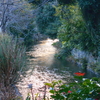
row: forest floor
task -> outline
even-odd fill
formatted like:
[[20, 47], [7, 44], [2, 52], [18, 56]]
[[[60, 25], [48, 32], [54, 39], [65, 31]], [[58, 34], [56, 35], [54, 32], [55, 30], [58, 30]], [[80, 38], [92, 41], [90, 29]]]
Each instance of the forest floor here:
[[[57, 81], [58, 80], [62, 80], [64, 83], [64, 79], [66, 76], [67, 82], [69, 82], [72, 76], [71, 76], [69, 72], [65, 72], [67, 73], [65, 75], [61, 75], [56, 73], [55, 72], [56, 69], [49, 70], [48, 67], [49, 66], [51, 65], [54, 59], [54, 56], [57, 51], [57, 50], [52, 44], [57, 41], [59, 40], [55, 40], [47, 39], [48, 40], [43, 40], [41, 41], [37, 44], [32, 47], [30, 51], [27, 52], [28, 56], [30, 56], [30, 58], [28, 60], [28, 65], [27, 69], [26, 74], [25, 76], [21, 76], [21, 81], [16, 85], [23, 98], [23, 100], [25, 100], [28, 94], [32, 92], [31, 91], [28, 87], [30, 85], [32, 85], [32, 91], [34, 96], [36, 96], [37, 92], [40, 96], [40, 98], [43, 97], [45, 87], [44, 89], [44, 83], [49, 83], [55, 80]], [[47, 90], [47, 94], [45, 95], [49, 97], [50, 95], [48, 91], [50, 90], [48, 88]], [[43, 99], [39, 99], [37, 100], [41, 100]]]

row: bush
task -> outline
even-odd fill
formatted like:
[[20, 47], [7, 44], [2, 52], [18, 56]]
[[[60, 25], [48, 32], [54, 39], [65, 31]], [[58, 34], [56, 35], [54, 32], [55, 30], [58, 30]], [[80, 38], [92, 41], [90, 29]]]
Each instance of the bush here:
[[24, 47], [18, 43], [17, 39], [15, 38], [16, 39], [11, 38], [13, 37], [6, 34], [5, 35], [1, 34], [3, 35], [0, 35], [0, 80], [4, 85], [5, 87], [13, 85], [15, 82], [16, 84], [16, 82], [19, 77], [19, 76], [21, 73], [26, 64], [26, 58], [25, 51], [25, 47]]
[[[92, 77], [94, 78], [88, 79], [84, 78], [85, 73], [77, 72], [76, 72], [74, 77], [74, 81], [73, 79], [72, 82], [66, 84], [59, 80], [60, 81], [52, 81], [52, 83], [45, 83], [44, 90], [44, 95], [43, 93], [44, 97], [43, 100], [52, 100], [50, 99], [55, 100], [100, 100], [100, 78]], [[31, 98], [35, 96], [34, 94], [33, 96], [32, 88], [33, 90], [32, 85], [33, 84], [29, 84], [29, 87], [31, 91], [30, 95], [29, 93], [26, 99], [27, 100], [31, 100]], [[48, 97], [46, 96], [46, 92], [49, 87], [50, 97]], [[35, 100], [39, 98], [38, 93]], [[38, 99], [41, 100], [43, 99]], [[32, 97], [31, 96], [32, 94]]]
[[85, 23], [82, 17], [82, 15], [80, 11], [80, 9], [78, 5], [78, 4], [74, 5], [68, 5], [70, 6], [64, 5], [65, 6], [61, 5], [57, 7], [56, 8], [56, 15], [58, 15], [61, 19], [61, 24], [63, 24], [59, 27], [58, 32], [58, 34], [57, 35], [62, 45], [62, 49], [64, 49], [63, 51], [67, 50], [65, 51], [67, 52], [61, 52], [60, 54], [66, 55], [63, 53], [71, 54], [71, 50], [74, 48], [82, 49], [82, 47], [89, 41], [84, 41], [85, 42], [84, 43], [82, 46], [82, 43], [80, 42], [83, 42], [83, 41], [80, 40], [83, 40], [79, 38], [84, 36], [83, 35], [87, 32], [86, 31]]
[[[74, 44], [73, 41], [75, 38], [76, 46], [78, 44], [82, 50], [88, 51], [92, 53], [92, 54], [96, 59], [100, 54], [99, 55], [100, 47], [100, 17], [100, 1], [98, 0], [83, 0], [85, 1], [81, 0], [58, 0], [58, 2], [67, 8], [69, 9], [65, 9], [64, 7], [59, 10], [60, 11], [61, 11], [63, 16], [66, 18], [60, 29], [59, 28], [60, 33], [57, 35], [61, 38], [65, 38], [66, 39], [64, 43], [65, 43], [68, 39], [69, 43], [67, 41], [67, 44], [72, 43], [70, 44]], [[76, 4], [77, 1], [78, 3], [76, 7], [75, 6]], [[76, 8], [72, 8], [74, 7], [75, 7]], [[64, 35], [66, 34], [67, 36]], [[66, 5], [67, 3], [67, 7]], [[78, 10], [77, 8], [78, 6]], [[73, 33], [75, 34], [72, 34]]]
[[84, 79], [83, 77], [85, 73], [82, 73], [78, 72], [74, 74], [78, 75], [74, 78], [78, 80], [68, 84], [64, 84], [60, 81], [54, 82], [54, 81], [51, 83], [46, 83], [45, 85], [49, 86], [50, 88], [51, 86], [50, 91], [50, 92], [52, 95], [51, 94], [52, 99], [57, 100], [100, 100], [100, 84], [97, 84], [100, 82], [100, 78]]
[[87, 33], [85, 37], [87, 38], [87, 40], [85, 39], [87, 42], [86, 46], [87, 46], [89, 47], [84, 49], [89, 50], [89, 53], [91, 51], [94, 57], [97, 58], [100, 54], [99, 55], [100, 47], [100, 38], [99, 40], [100, 36], [100, 12], [99, 14], [100, 10], [100, 1], [98, 0], [93, 1], [95, 0], [83, 0], [85, 1], [81, 0], [78, 0], [79, 4], [80, 8], [81, 6], [81, 10], [85, 23], [86, 23]]

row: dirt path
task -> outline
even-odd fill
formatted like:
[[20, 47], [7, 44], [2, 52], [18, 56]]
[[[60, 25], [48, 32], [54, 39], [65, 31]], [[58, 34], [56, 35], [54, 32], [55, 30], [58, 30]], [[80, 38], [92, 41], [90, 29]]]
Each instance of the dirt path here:
[[[58, 74], [55, 73], [55, 69], [49, 70], [48, 71], [48, 66], [52, 65], [52, 63], [54, 59], [54, 54], [55, 54], [57, 50], [56, 48], [51, 45], [55, 42], [56, 42], [56, 40], [46, 39], [48, 40], [40, 41], [40, 43], [34, 46], [30, 51], [29, 53], [28, 51], [28, 55], [32, 56], [31, 57], [31, 59], [29, 59], [29, 63], [28, 70], [26, 73], [26, 75], [24, 78], [22, 75], [22, 79], [21, 82], [18, 83], [17, 86], [19, 90], [23, 97], [23, 100], [25, 100], [26, 97], [29, 92], [30, 94], [30, 89], [28, 87], [29, 84], [32, 84], [33, 88], [33, 92], [35, 96], [36, 93], [39, 93], [41, 96], [43, 93], [44, 88], [44, 83], [47, 82], [52, 82], [54, 80], [64, 80], [62, 79], [66, 77], [69, 82], [71, 76], [70, 76], [69, 72], [66, 72], [66, 75], [62, 75]], [[49, 95], [48, 93], [47, 95]]]

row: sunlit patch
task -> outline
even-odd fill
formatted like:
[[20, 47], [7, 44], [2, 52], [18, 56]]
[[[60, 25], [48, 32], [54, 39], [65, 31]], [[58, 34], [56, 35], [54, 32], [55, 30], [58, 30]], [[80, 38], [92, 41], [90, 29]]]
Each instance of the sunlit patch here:
[[59, 42], [59, 39], [54, 39], [53, 42], [56, 43], [54, 42]]
[[[25, 100], [25, 99], [27, 95], [28, 92], [29, 94], [30, 90], [31, 89], [32, 89], [34, 93], [34, 94], [39, 93], [40, 93], [41, 96], [43, 94], [42, 91], [40, 91], [44, 85], [44, 82], [51, 82], [55, 80], [58, 81], [56, 80], [61, 80], [65, 81], [62, 79], [65, 79], [65, 75], [67, 77], [67, 81], [70, 81], [70, 78], [72, 78], [70, 74], [68, 74], [70, 73], [66, 71], [64, 75], [59, 74], [59, 75], [56, 73], [54, 73], [58, 70], [54, 68], [53, 67], [52, 71], [48, 69], [48, 66], [52, 66], [52, 63], [53, 65], [55, 60], [54, 56], [57, 51], [57, 49], [52, 45], [53, 43], [58, 41], [57, 39], [53, 40], [48, 38], [47, 40], [40, 41], [39, 44], [34, 45], [34, 47], [28, 52], [26, 53], [30, 56], [32, 57], [30, 58], [29, 59], [29, 63], [28, 61], [29, 66], [28, 67], [28, 71], [26, 73], [26, 77], [21, 77], [22, 81], [17, 84], [19, 85], [17, 85], [19, 89], [19, 90], [22, 95], [24, 99]], [[60, 64], [58, 63], [57, 63], [58, 65]], [[47, 95], [49, 95], [48, 93]]]

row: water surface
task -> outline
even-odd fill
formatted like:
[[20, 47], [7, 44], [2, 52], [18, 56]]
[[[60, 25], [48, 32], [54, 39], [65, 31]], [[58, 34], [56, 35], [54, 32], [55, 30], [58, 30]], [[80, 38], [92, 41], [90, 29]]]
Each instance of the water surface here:
[[[32, 84], [33, 86], [33, 90], [34, 94], [39, 92], [40, 94], [40, 89], [43, 87], [45, 82], [52, 82], [54, 80], [60, 80], [68, 82], [69, 82], [71, 78], [72, 80], [73, 74], [73, 73], [81, 71], [82, 72], [83, 70], [75, 64], [71, 62], [64, 60], [59, 60], [54, 57], [54, 56], [57, 52], [58, 51], [57, 48], [55, 48], [52, 44], [58, 40], [54, 40], [49, 39], [45, 40], [40, 41], [30, 49], [27, 53], [28, 57], [29, 55], [28, 61], [28, 65], [26, 73], [26, 77], [23, 77], [22, 75], [22, 81], [17, 84], [19, 85], [17, 85], [24, 99], [25, 100], [25, 98], [30, 91], [27, 87], [28, 87], [28, 84]], [[88, 77], [89, 78], [94, 76], [91, 72], [87, 71], [85, 77]], [[42, 95], [42, 92], [41, 93]]]

